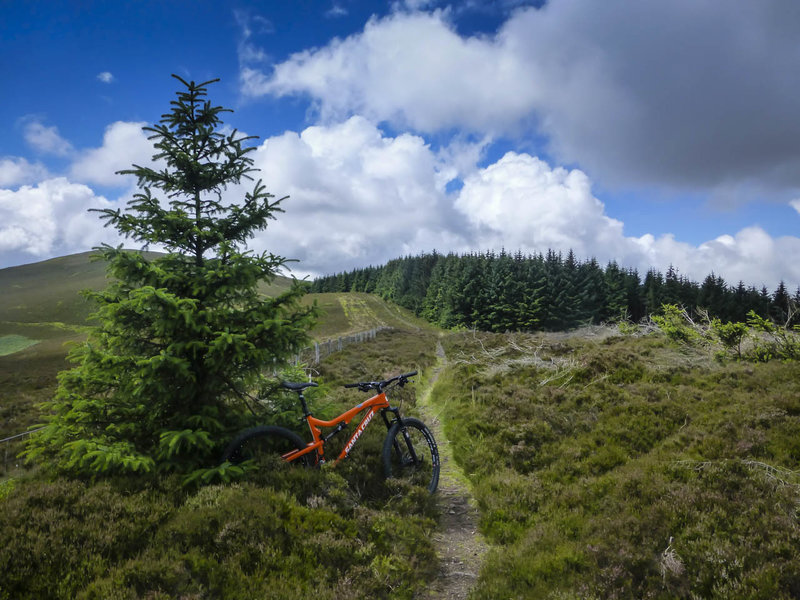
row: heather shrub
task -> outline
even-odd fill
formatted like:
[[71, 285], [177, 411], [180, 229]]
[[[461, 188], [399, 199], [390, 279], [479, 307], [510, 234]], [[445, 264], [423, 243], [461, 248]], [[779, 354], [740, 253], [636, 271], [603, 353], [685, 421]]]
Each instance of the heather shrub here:
[[497, 544], [489, 554], [473, 593], [473, 598], [797, 598], [800, 527], [795, 516], [800, 496], [800, 366], [795, 362], [713, 362], [704, 349], [662, 343], [658, 337], [610, 338], [599, 342], [543, 336], [457, 334], [444, 341], [450, 364], [431, 395], [454, 447], [454, 455], [471, 479], [481, 513], [480, 530]]

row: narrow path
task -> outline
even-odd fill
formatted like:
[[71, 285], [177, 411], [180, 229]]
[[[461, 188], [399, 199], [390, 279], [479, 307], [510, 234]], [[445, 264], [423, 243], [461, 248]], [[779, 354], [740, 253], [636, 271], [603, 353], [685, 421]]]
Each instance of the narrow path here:
[[433, 372], [427, 388], [418, 403], [423, 419], [434, 434], [439, 449], [441, 464], [440, 479], [437, 493], [442, 511], [441, 521], [433, 537], [441, 561], [439, 575], [431, 587], [416, 597], [420, 600], [458, 600], [465, 599], [476, 582], [487, 544], [478, 531], [478, 512], [466, 478], [454, 459], [451, 446], [445, 435], [436, 410], [430, 403], [430, 394], [447, 359], [442, 346], [437, 342], [438, 365]]

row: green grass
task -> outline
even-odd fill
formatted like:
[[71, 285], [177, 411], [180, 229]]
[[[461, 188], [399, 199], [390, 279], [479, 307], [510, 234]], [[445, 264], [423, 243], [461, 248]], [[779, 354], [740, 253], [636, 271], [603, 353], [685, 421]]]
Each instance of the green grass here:
[[407, 310], [388, 303], [373, 294], [354, 292], [350, 293], [331, 293], [309, 294], [304, 298], [304, 302], [316, 302], [322, 313], [320, 321], [312, 331], [312, 336], [320, 341], [380, 327], [390, 327], [402, 330], [425, 331], [431, 332], [437, 329]]
[[799, 363], [717, 364], [701, 354], [675, 348], [658, 337], [635, 339], [611, 338], [602, 343], [518, 335], [453, 335], [445, 342], [451, 362], [432, 394], [432, 402], [444, 412], [445, 431], [454, 445], [456, 457], [472, 481], [481, 511], [481, 530], [495, 545], [482, 572], [473, 598], [794, 598], [800, 590], [800, 531], [796, 508], [800, 502], [800, 371]]
[[0, 357], [15, 353], [25, 349], [38, 343], [41, 340], [31, 339], [24, 336], [14, 334], [10, 335], [0, 336]]
[[[93, 252], [85, 252], [26, 265], [0, 269], [0, 288], [2, 295], [0, 306], [0, 334], [5, 333], [4, 329], [7, 324], [20, 323], [51, 323], [56, 322], [68, 325], [83, 325], [94, 308], [80, 293], [84, 289], [96, 290], [103, 289], [107, 284], [105, 262], [92, 260]], [[270, 285], [262, 285], [261, 292], [267, 295], [275, 295], [287, 289], [291, 284], [291, 278], [277, 277]], [[148, 257], [157, 257], [157, 253], [145, 252]]]
[[91, 305], [78, 293], [83, 289], [100, 289], [106, 285], [105, 269], [102, 263], [89, 261], [92, 253], [83, 253], [22, 266], [0, 269], [0, 287], [3, 291], [3, 299], [0, 305], [0, 328], [4, 322], [21, 323], [57, 321], [72, 324], [83, 324], [91, 311]]

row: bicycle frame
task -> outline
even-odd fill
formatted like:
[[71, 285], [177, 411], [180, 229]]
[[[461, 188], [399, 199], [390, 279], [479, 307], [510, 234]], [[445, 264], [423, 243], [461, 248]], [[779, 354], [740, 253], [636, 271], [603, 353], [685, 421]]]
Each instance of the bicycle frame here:
[[[368, 400], [359, 404], [331, 420], [325, 421], [314, 417], [310, 414], [303, 415], [309, 426], [313, 440], [302, 449], [292, 450], [281, 457], [290, 462], [316, 450], [319, 463], [325, 463], [324, 449], [325, 443], [350, 423], [356, 415], [365, 410], [367, 411], [356, 429], [347, 442], [337, 458], [336, 462], [348, 456], [357, 441], [376, 414], [380, 412], [388, 429], [391, 424], [386, 416], [386, 411], [395, 413], [395, 418], [399, 418], [398, 408], [391, 408], [385, 392], [381, 392]], [[333, 431], [323, 438], [321, 428], [336, 427]]]

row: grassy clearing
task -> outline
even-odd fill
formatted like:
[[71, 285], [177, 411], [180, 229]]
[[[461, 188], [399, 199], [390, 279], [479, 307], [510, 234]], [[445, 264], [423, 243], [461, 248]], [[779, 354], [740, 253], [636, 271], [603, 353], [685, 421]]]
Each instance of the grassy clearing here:
[[456, 457], [473, 483], [481, 511], [481, 531], [497, 545], [487, 559], [474, 598], [793, 598], [800, 593], [800, 529], [797, 518], [800, 490], [800, 367], [797, 363], [717, 364], [702, 355], [673, 347], [657, 336], [638, 339], [611, 338], [598, 342], [519, 335], [458, 334], [445, 341], [451, 366], [441, 376], [431, 399], [443, 412], [446, 432], [455, 447]]
[[322, 312], [322, 317], [312, 332], [313, 337], [320, 341], [380, 327], [390, 327], [403, 330], [432, 332], [438, 330], [409, 311], [383, 301], [374, 294], [355, 293], [330, 293], [310, 294], [304, 298], [304, 302], [316, 302]]
[[33, 339], [18, 335], [7, 335], [3, 336], [0, 336], [0, 357], [16, 353], [40, 342], [40, 340]]

